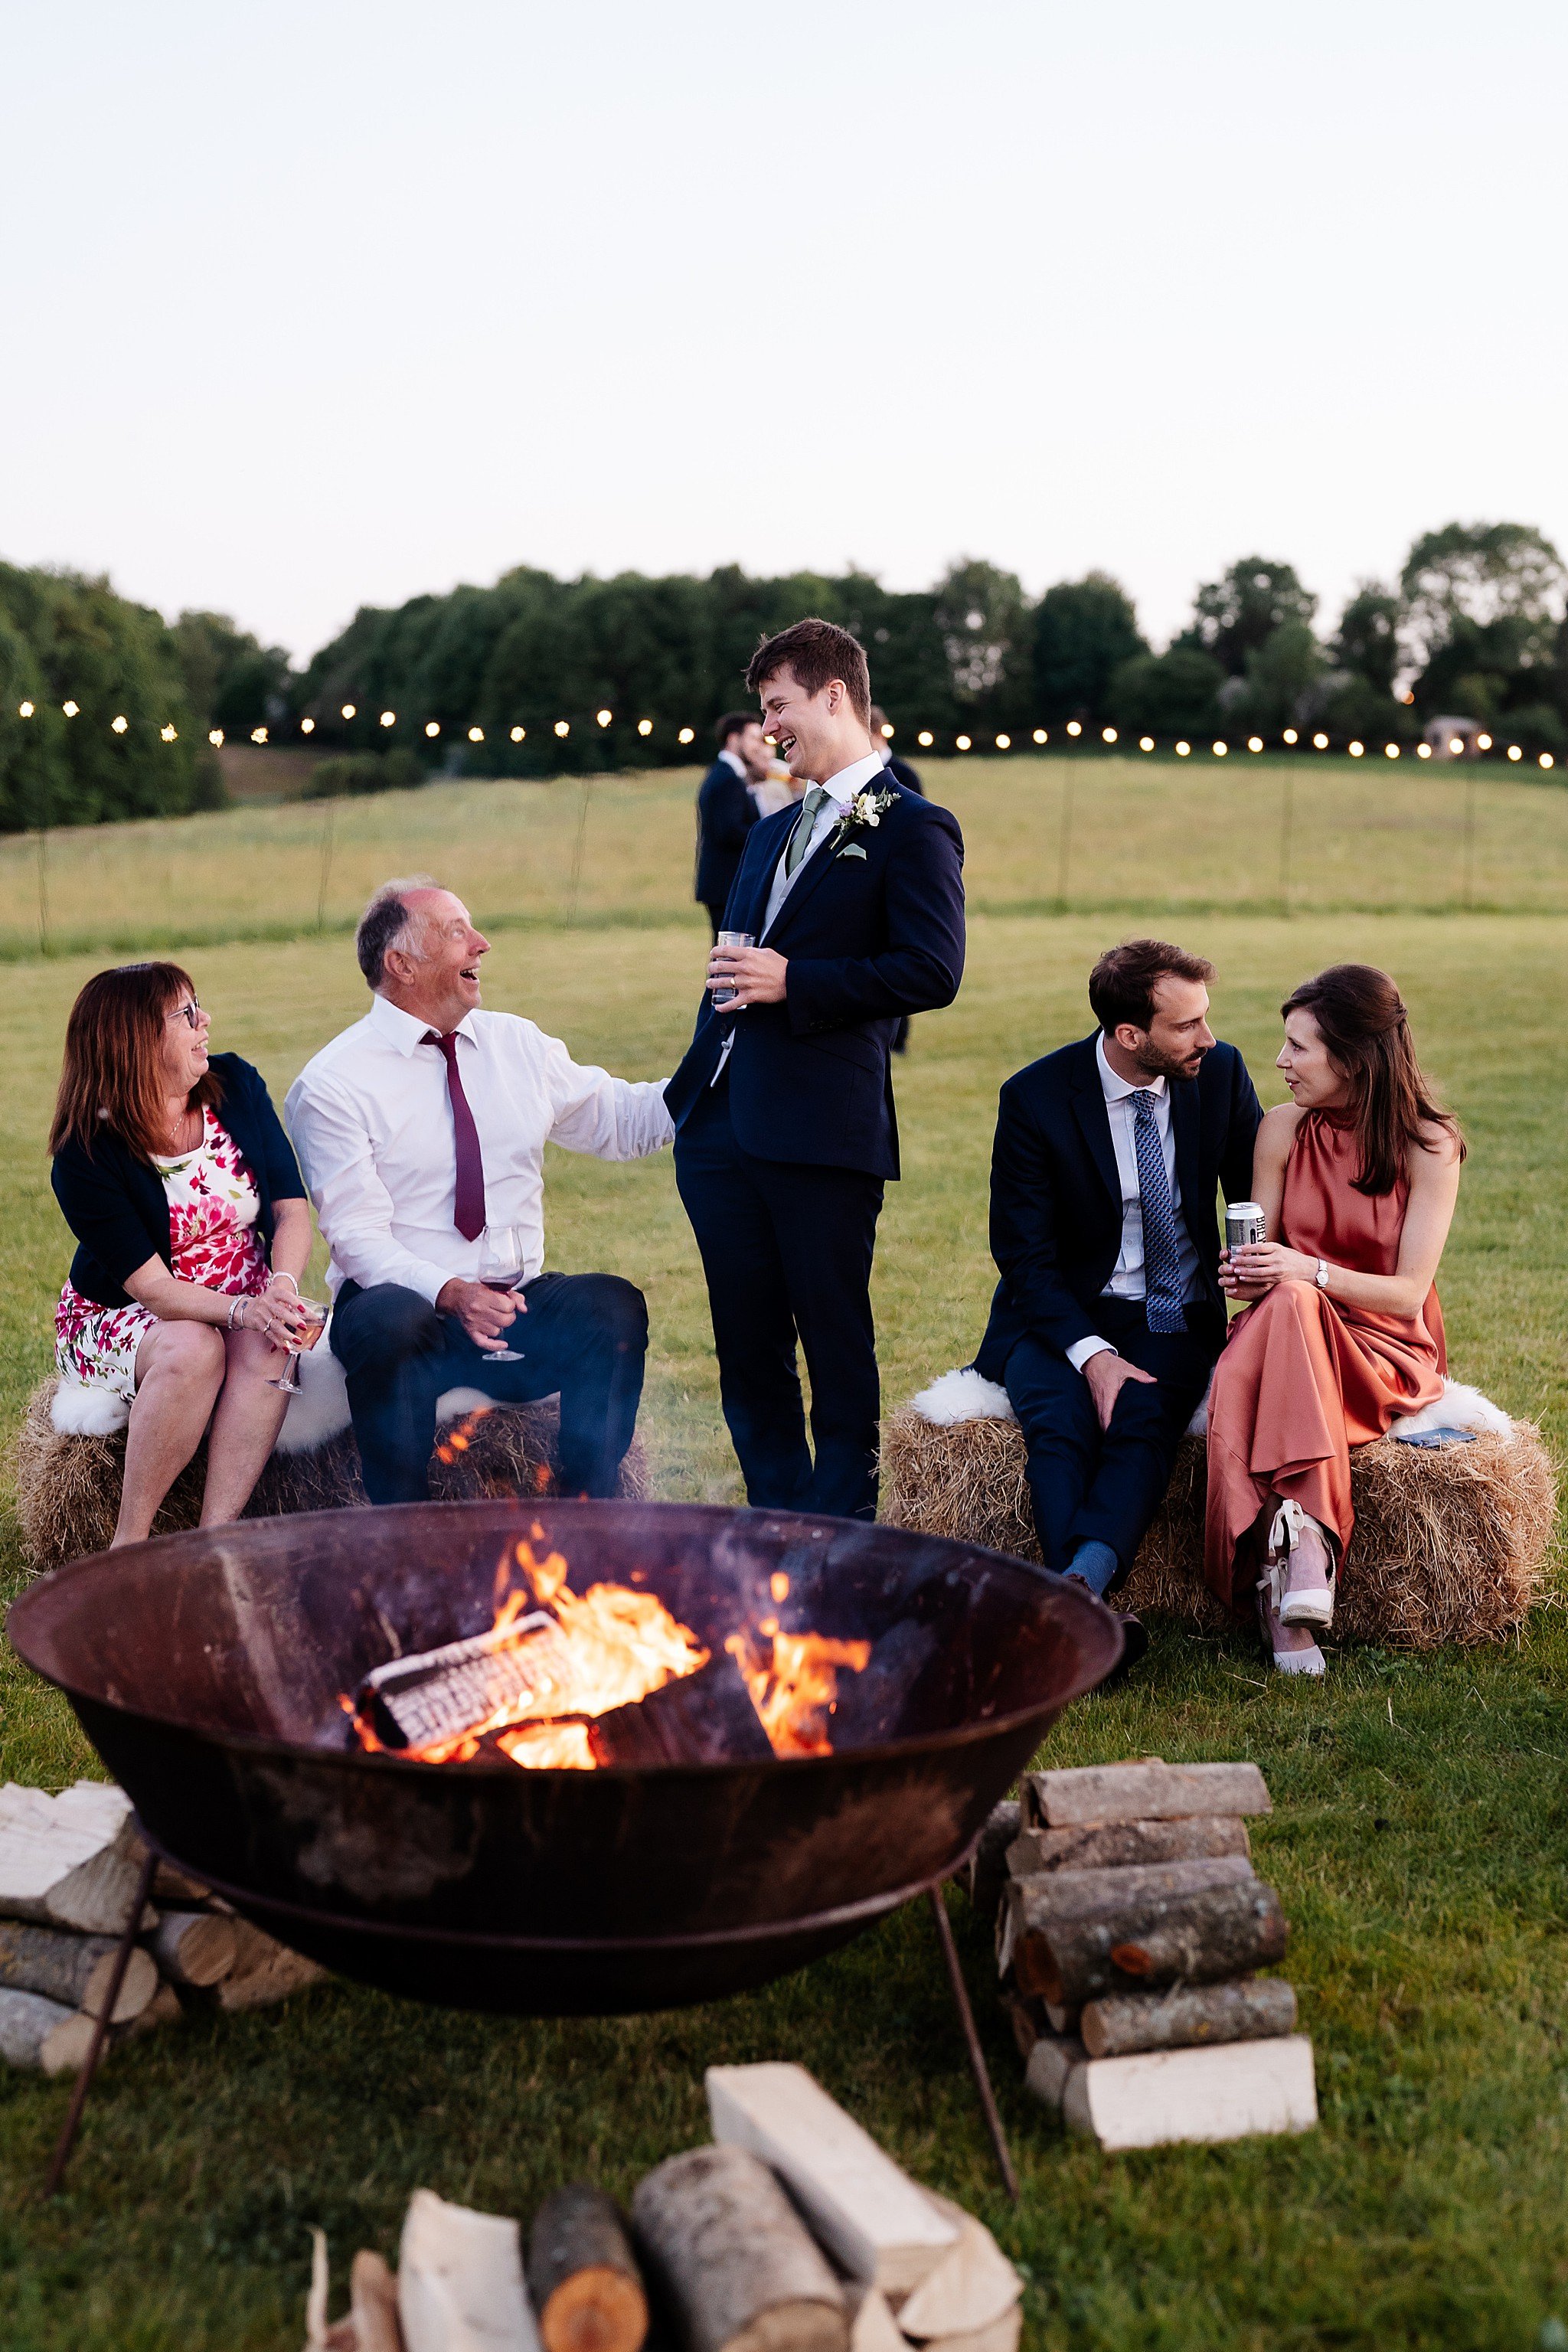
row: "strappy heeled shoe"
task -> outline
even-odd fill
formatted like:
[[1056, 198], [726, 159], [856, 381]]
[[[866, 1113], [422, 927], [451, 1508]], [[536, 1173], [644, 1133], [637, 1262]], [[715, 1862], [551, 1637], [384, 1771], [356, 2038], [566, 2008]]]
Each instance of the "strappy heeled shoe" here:
[[[1324, 1533], [1296, 1501], [1282, 1500], [1269, 1527], [1266, 1552], [1266, 1567], [1279, 1571], [1279, 1582], [1274, 1599], [1280, 1622], [1285, 1625], [1309, 1625], [1326, 1628], [1332, 1623], [1335, 1594], [1335, 1569], [1331, 1549]], [[1296, 1580], [1298, 1576], [1311, 1570], [1316, 1556], [1321, 1560], [1321, 1581]]]
[[1258, 1611], [1264, 1641], [1276, 1672], [1321, 1679], [1326, 1673], [1326, 1658], [1315, 1643], [1301, 1649], [1282, 1649], [1277, 1645], [1276, 1633], [1285, 1629], [1279, 1607], [1285, 1592], [1289, 1572], [1288, 1562], [1270, 1562], [1257, 1585]]

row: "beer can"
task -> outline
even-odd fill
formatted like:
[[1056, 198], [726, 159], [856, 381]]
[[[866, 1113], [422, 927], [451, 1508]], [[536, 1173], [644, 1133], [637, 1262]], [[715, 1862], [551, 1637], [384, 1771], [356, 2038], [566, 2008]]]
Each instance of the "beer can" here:
[[1266, 1237], [1266, 1222], [1262, 1207], [1255, 1202], [1227, 1204], [1225, 1213], [1226, 1249], [1233, 1254], [1241, 1246], [1262, 1243]]

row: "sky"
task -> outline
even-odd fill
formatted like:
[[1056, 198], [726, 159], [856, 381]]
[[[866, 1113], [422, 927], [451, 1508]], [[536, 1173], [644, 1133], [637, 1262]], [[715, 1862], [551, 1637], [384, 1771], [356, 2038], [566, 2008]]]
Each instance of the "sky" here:
[[1414, 536], [1454, 519], [1533, 521], [1568, 549], [1562, 234], [1568, 156], [1561, 122], [1568, 12], [1540, 0], [1309, 0], [1266, 9], [1252, 0], [1015, 0], [571, 1], [421, 0], [1, 2], [0, 558], [82, 569], [163, 610], [219, 609], [303, 659], [355, 612], [531, 563], [560, 573], [865, 567], [896, 588], [923, 587], [971, 554], [1015, 570], [1031, 593], [1098, 566], [1122, 579], [1156, 643], [1184, 624], [1195, 584], [1248, 553], [1293, 562], [1331, 619], [1359, 578], [1394, 574]]

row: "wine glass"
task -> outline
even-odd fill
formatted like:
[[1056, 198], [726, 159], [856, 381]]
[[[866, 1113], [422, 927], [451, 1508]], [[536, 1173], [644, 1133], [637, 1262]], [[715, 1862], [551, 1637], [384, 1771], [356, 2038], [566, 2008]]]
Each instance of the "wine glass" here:
[[269, 1376], [268, 1382], [289, 1397], [301, 1392], [297, 1368], [301, 1352], [313, 1349], [329, 1319], [330, 1309], [327, 1304], [300, 1297], [298, 1302], [305, 1317], [305, 1328], [298, 1340], [289, 1343], [283, 1372], [278, 1376]]
[[[478, 1279], [484, 1286], [501, 1293], [514, 1293], [524, 1280], [525, 1249], [522, 1228], [506, 1225], [486, 1226], [481, 1237]], [[522, 1353], [507, 1345], [498, 1349], [486, 1349], [482, 1352], [493, 1362], [523, 1360]]]

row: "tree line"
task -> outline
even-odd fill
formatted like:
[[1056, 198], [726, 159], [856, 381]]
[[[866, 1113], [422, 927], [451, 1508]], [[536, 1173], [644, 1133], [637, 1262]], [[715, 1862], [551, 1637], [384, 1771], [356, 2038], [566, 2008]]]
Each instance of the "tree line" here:
[[731, 565], [707, 576], [562, 579], [531, 567], [391, 608], [366, 607], [300, 670], [224, 615], [185, 611], [173, 623], [113, 593], [106, 581], [0, 565], [0, 830], [171, 814], [222, 803], [223, 786], [208, 736], [310, 741], [342, 760], [351, 786], [405, 783], [438, 772], [521, 775], [660, 765], [701, 755], [713, 720], [745, 699], [743, 671], [758, 639], [811, 611], [841, 622], [867, 643], [877, 696], [905, 745], [924, 729], [946, 750], [961, 730], [981, 744], [1072, 721], [1163, 738], [1322, 729], [1334, 737], [1406, 742], [1434, 716], [1470, 717], [1530, 751], [1568, 754], [1568, 572], [1552, 542], [1527, 524], [1452, 524], [1417, 539], [1395, 583], [1362, 582], [1330, 627], [1291, 564], [1250, 555], [1197, 590], [1191, 621], [1163, 653], [1152, 650], [1121, 583], [1098, 571], [1029, 599], [1016, 575], [976, 559], [958, 563], [930, 591], [894, 593], [866, 573], [755, 578]]

